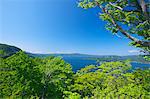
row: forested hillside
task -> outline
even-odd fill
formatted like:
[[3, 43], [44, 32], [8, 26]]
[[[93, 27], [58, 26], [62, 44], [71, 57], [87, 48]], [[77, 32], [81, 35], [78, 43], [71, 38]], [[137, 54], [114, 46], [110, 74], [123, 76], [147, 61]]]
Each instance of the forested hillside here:
[[[97, 60], [99, 62], [106, 62], [117, 61], [121, 61], [130, 60], [131, 62], [144, 63], [148, 63], [149, 65], [150, 62], [144, 59], [144, 56], [146, 55], [130, 55], [128, 56], [106, 56], [98, 58], [95, 58], [95, 60]], [[93, 57], [93, 59], [94, 59], [94, 58]]]
[[14, 46], [12, 46], [5, 44], [0, 44], [0, 57], [5, 58], [10, 56], [16, 53], [17, 51], [18, 53], [21, 49]]
[[[81, 54], [77, 53], [69, 54], [54, 54], [56, 53], [52, 54], [38, 54], [26, 52], [25, 53], [32, 57], [38, 57], [42, 58], [50, 56], [56, 56], [54, 57], [60, 56], [64, 58], [73, 57], [85, 59], [96, 60], [99, 62], [104, 62], [119, 61], [124, 61], [129, 59], [130, 60], [135, 62], [144, 63], [150, 63], [144, 59], [142, 55], [135, 55], [125, 56], [109, 55], [95, 55]], [[5, 58], [6, 58], [16, 53], [17, 52], [21, 51], [21, 49], [15, 46], [4, 44], [0, 44], [0, 57]]]
[[106, 62], [98, 66], [91, 65], [86, 67], [79, 70], [75, 73], [72, 70], [71, 65], [67, 63], [59, 57], [34, 58], [29, 56], [21, 51], [5, 59], [1, 58], [0, 71], [0, 98], [4, 99], [7, 98], [16, 99], [20, 98], [31, 99], [40, 99], [38, 98], [46, 99], [50, 98], [51, 99], [102, 99], [106, 98], [107, 99], [113, 98], [111, 99], [121, 98], [119, 99], [127, 98], [127, 99], [131, 98], [136, 99], [140, 98], [145, 99], [150, 99], [150, 83], [149, 85], [150, 79], [150, 69], [142, 70], [139, 69], [132, 72], [130, 72], [131, 66], [129, 61], [119, 62]]
[[40, 58], [50, 56], [56, 56], [54, 57], [60, 56], [64, 58], [78, 58], [86, 60], [95, 60], [99, 62], [107, 62], [118, 61], [122, 61], [129, 60], [133, 62], [142, 63], [149, 63], [149, 61], [146, 61], [143, 57], [145, 56], [143, 55], [130, 55], [124, 56], [110, 55], [94, 55], [80, 54], [38, 54], [28, 53], [30, 56], [35, 57], [42, 57]]

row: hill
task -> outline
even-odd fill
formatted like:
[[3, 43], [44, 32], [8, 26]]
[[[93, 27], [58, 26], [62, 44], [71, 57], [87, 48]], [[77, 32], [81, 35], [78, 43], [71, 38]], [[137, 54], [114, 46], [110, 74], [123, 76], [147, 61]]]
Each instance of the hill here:
[[6, 58], [14, 54], [19, 51], [21, 51], [21, 49], [14, 46], [9, 45], [5, 44], [1, 44], [0, 42], [0, 57], [2, 58]]
[[[137, 55], [124, 56], [110, 55], [92, 55], [84, 54], [76, 53], [66, 54], [62, 53], [61, 55], [61, 53], [47, 54], [37, 54], [26, 52], [24, 53], [28, 54], [31, 57], [39, 57], [43, 58], [42, 57], [54, 56], [58, 57], [56, 56], [60, 56], [65, 59], [68, 58], [78, 58], [88, 60], [96, 60], [100, 62], [104, 62], [117, 61], [123, 61], [128, 59], [132, 61], [132, 62], [145, 63], [150, 63], [144, 59], [143, 60], [143, 56]], [[20, 48], [13, 46], [5, 44], [0, 44], [0, 57], [5, 58], [6, 58], [12, 55], [21, 50]]]
[[124, 56], [110, 55], [95, 55], [81, 54], [77, 53], [67, 54], [54, 54], [56, 53], [52, 54], [34, 54], [30, 53], [29, 55], [33, 57], [39, 57], [43, 58], [49, 56], [57, 56], [55, 57], [60, 56], [64, 59], [73, 58], [83, 59], [88, 60], [97, 60], [99, 62], [105, 62], [120, 61], [131, 60], [132, 62], [143, 63], [150, 63], [144, 59], [142, 55], [132, 55]]

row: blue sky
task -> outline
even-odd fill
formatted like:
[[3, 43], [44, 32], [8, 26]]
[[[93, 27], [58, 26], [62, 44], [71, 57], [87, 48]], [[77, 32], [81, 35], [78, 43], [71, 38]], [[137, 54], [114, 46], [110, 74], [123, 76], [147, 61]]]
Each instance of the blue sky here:
[[137, 54], [135, 48], [128, 45], [129, 40], [125, 38], [120, 38], [114, 35], [110, 32], [105, 29], [105, 22], [101, 21], [98, 16], [99, 9], [93, 9], [85, 10], [81, 8], [77, 7], [77, 0], [1, 0], [0, 3], [0, 43], [3, 43], [13, 45], [19, 47], [24, 50], [29, 52], [40, 53], [82, 53], [86, 54], [107, 55], [126, 55]]

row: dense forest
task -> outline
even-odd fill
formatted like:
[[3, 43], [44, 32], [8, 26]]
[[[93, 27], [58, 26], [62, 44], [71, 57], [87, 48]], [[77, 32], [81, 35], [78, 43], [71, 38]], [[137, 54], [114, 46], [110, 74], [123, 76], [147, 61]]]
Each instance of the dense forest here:
[[137, 99], [138, 98], [149, 99], [150, 97], [150, 69], [142, 70], [139, 69], [132, 72], [130, 72], [131, 66], [129, 61], [119, 62], [121, 61], [111, 62], [106, 62], [98, 66], [91, 65], [81, 69], [76, 72], [76, 73], [72, 71], [71, 65], [67, 63], [59, 57], [52, 57], [52, 56], [44, 58], [39, 58], [31, 57], [22, 51], [20, 51], [15, 54], [9, 57], [0, 59], [1, 62], [0, 67], [0, 91], [1, 89], [0, 98], [14, 98], [12, 99], [20, 98], [29, 98], [33, 99], [38, 98], [48, 99], [46, 98], [57, 99], [82, 99], [82, 98], [86, 99], [90, 98], [90, 99], [117, 98], [133, 98]]

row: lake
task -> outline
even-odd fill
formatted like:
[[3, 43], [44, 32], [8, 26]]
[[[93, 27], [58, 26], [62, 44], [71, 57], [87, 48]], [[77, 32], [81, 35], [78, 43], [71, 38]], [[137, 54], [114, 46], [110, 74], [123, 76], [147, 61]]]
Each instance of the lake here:
[[[72, 65], [72, 68], [74, 72], [75, 72], [80, 69], [86, 66], [91, 65], [98, 65], [98, 63], [96, 63], [96, 60], [91, 60], [81, 57], [63, 57], [63, 59], [67, 62]], [[132, 67], [133, 70], [139, 68], [143, 69], [146, 68], [150, 68], [150, 64], [149, 64], [135, 63], [133, 62], [131, 63]]]

